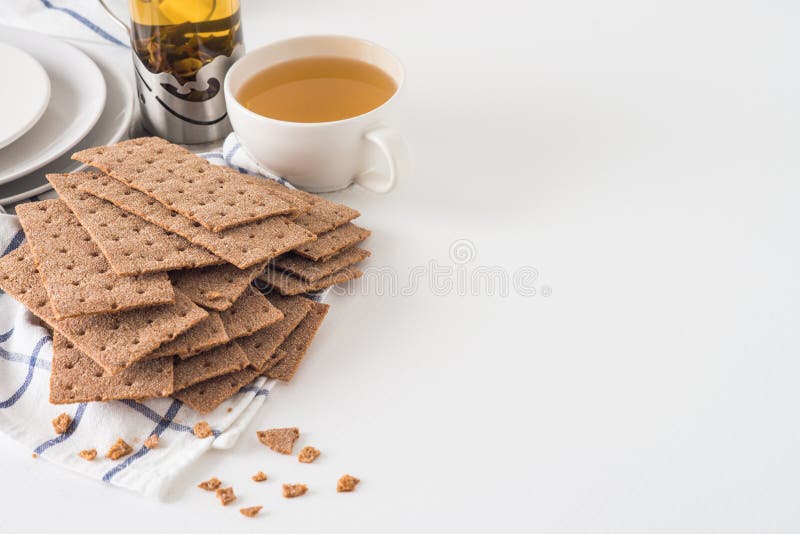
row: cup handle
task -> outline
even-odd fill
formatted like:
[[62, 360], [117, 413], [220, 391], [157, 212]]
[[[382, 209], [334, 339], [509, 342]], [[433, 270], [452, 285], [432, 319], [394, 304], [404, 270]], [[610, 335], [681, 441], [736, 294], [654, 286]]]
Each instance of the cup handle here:
[[356, 176], [355, 182], [365, 188], [373, 192], [382, 194], [390, 192], [395, 186], [399, 175], [404, 175], [408, 172], [409, 162], [408, 149], [402, 137], [394, 130], [385, 126], [380, 126], [365, 133], [365, 140], [376, 145], [387, 160], [389, 171], [387, 175], [371, 169]]

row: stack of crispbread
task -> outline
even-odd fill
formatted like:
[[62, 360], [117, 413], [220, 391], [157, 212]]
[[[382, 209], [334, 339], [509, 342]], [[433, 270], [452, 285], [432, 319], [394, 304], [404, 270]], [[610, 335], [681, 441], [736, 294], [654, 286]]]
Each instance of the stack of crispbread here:
[[[28, 242], [0, 260], [0, 287], [27, 307], [54, 330], [50, 400], [55, 404], [173, 396], [203, 414], [212, 410], [260, 375], [287, 381], [292, 378], [329, 308], [302, 295], [362, 276], [355, 265], [370, 254], [357, 246], [370, 232], [351, 223], [360, 213], [350, 208], [273, 182], [212, 165], [185, 149], [159, 138], [141, 138], [75, 153], [73, 158], [100, 170], [47, 176], [61, 198], [19, 205], [16, 210]], [[269, 284], [263, 293], [250, 285], [257, 277]]]

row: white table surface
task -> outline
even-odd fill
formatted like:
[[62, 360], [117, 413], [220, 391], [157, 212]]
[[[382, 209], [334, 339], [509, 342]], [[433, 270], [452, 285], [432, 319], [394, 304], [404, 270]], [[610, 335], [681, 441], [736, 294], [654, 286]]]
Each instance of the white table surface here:
[[[361, 295], [331, 296], [331, 314], [294, 382], [275, 391], [245, 438], [231, 451], [210, 453], [190, 471], [172, 502], [155, 502], [63, 471], [0, 437], [0, 532], [12, 534], [58, 528], [89, 533], [263, 532], [390, 533], [425, 532], [691, 533], [797, 532], [800, 527], [799, 321], [800, 281], [797, 234], [800, 222], [800, 71], [797, 67], [800, 9], [794, 1], [637, 0], [374, 2], [354, 0], [271, 2], [244, 1], [245, 38], [249, 48], [291, 35], [328, 32], [361, 35], [393, 48], [408, 67], [408, 87], [397, 126], [406, 134], [415, 168], [389, 197], [351, 190], [332, 196], [363, 211], [362, 223], [372, 229], [370, 267], [391, 269], [405, 288], [412, 273], [437, 265], [472, 278], [482, 265], [511, 274], [526, 266], [537, 269], [536, 296], [433, 290], [427, 282], [403, 295], [372, 279]], [[324, 455], [311, 467], [272, 453], [256, 442], [255, 429], [295, 424]], [[192, 486], [212, 474], [234, 484], [241, 505], [264, 504], [266, 513], [251, 521]], [[312, 492], [293, 502], [279, 497], [279, 481], [306, 481]], [[335, 479], [349, 471], [364, 480], [354, 495], [335, 494]], [[449, 250], [456, 240], [468, 240], [475, 256], [467, 263], [453, 263]], [[271, 480], [260, 486], [248, 480], [260, 468]]]

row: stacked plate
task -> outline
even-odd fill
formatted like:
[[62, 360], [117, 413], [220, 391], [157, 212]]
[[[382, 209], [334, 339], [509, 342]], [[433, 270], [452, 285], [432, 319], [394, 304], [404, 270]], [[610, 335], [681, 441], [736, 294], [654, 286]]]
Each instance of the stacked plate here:
[[72, 172], [85, 166], [70, 159], [72, 153], [90, 147], [111, 144], [127, 136], [133, 115], [134, 99], [130, 52], [122, 47], [78, 41], [66, 41], [24, 30], [0, 26], [0, 55], [3, 59], [3, 70], [10, 75], [0, 84], [0, 166], [0, 205], [12, 204], [50, 190], [45, 174]]

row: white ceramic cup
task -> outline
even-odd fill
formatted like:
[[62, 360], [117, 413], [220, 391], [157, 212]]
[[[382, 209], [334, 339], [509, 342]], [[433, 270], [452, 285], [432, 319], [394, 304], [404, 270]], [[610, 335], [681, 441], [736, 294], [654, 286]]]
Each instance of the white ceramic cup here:
[[[404, 81], [404, 70], [398, 59], [386, 49], [366, 40], [343, 36], [321, 35], [293, 38], [276, 42], [249, 52], [229, 69], [224, 84], [224, 89], [228, 113], [234, 130], [244, 147], [257, 162], [267, 170], [287, 179], [295, 186], [313, 192], [333, 191], [347, 187], [354, 182], [374, 192], [387, 193], [394, 187], [399, 176], [406, 173], [409, 166], [408, 150], [401, 136], [382, 122], [395, 103]], [[381, 69], [394, 79], [398, 89], [394, 95], [382, 105], [364, 114], [343, 120], [317, 123], [297, 123], [273, 119], [252, 112], [237, 101], [236, 96], [245, 82], [254, 75], [273, 65], [291, 60], [313, 56], [336, 56], [364, 61]], [[374, 154], [382, 154], [386, 161], [388, 172], [379, 172], [374, 164]]]

